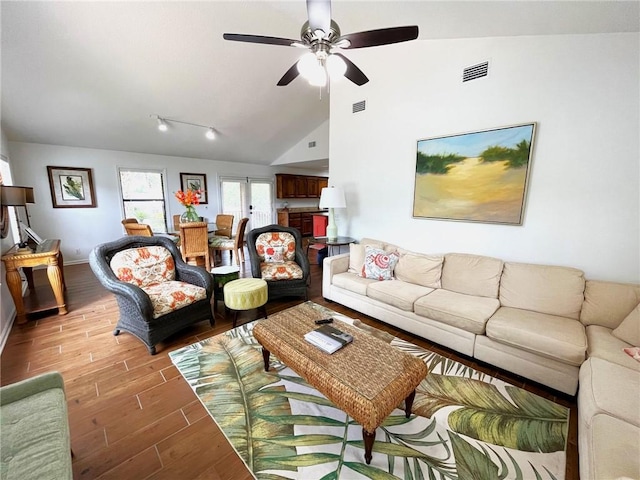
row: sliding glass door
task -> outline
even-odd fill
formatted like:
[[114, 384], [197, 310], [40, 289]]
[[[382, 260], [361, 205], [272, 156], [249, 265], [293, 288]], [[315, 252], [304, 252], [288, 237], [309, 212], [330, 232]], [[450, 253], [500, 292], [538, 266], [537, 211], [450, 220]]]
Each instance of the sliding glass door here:
[[248, 230], [271, 224], [274, 220], [274, 185], [271, 179], [244, 177], [220, 177], [221, 207], [222, 213], [234, 215], [234, 230], [241, 218], [249, 217]]

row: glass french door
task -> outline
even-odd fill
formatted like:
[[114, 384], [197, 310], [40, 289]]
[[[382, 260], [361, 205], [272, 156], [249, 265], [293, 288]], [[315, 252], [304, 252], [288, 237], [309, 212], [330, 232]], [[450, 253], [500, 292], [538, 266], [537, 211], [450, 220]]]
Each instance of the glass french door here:
[[240, 219], [248, 217], [247, 231], [274, 223], [274, 185], [272, 179], [266, 179], [246, 177], [220, 177], [221, 213], [234, 215], [234, 232]]

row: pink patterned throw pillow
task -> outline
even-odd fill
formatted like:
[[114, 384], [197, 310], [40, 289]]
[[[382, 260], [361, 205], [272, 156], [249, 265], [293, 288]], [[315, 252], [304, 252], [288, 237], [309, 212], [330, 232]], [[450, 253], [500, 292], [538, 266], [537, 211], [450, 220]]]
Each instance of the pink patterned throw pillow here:
[[264, 255], [266, 263], [280, 263], [284, 262], [284, 247], [280, 246], [273, 247], [268, 245], [265, 249], [265, 253]]
[[365, 258], [363, 268], [360, 276], [367, 278], [379, 280], [392, 280], [395, 266], [399, 260], [399, 256], [397, 252], [387, 252], [377, 248], [371, 247], [367, 245], [365, 248]]
[[640, 347], [627, 347], [629, 348], [624, 348], [623, 351], [637, 361], [640, 362]]

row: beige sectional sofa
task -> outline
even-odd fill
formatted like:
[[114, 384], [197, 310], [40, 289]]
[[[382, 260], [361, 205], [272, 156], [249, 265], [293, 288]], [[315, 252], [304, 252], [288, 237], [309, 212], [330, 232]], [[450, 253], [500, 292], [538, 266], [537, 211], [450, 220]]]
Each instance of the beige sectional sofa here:
[[[520, 375], [570, 395], [575, 395], [578, 389], [580, 469], [582, 480], [623, 477], [640, 478], [640, 363], [624, 353], [623, 348], [631, 345], [615, 335], [620, 324], [640, 326], [640, 285], [586, 280], [582, 271], [574, 268], [509, 262], [484, 256], [455, 253], [432, 255], [409, 251], [382, 241], [366, 238], [349, 247], [351, 252], [326, 258], [323, 267], [323, 297], [469, 356]], [[367, 247], [398, 253], [399, 258], [391, 282], [361, 277]]]

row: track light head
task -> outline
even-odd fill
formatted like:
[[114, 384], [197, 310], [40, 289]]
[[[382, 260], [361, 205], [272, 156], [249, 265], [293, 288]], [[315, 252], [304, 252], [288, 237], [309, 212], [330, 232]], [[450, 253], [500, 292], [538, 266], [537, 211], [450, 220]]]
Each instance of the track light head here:
[[168, 130], [168, 126], [164, 119], [157, 117], [158, 124], [158, 128], [160, 131], [165, 132]]
[[213, 140], [215, 139], [215, 133], [212, 127], [209, 127], [206, 133], [205, 134], [206, 138]]

